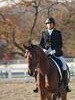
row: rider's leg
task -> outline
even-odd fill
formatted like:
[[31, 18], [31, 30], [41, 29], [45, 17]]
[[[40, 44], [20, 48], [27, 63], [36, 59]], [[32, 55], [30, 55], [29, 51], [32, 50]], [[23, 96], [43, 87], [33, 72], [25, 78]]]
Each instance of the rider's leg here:
[[68, 82], [67, 70], [64, 70], [62, 76], [63, 74], [63, 79], [64, 85], [66, 89], [67, 93], [68, 92], [72, 91], [69, 89]]
[[62, 72], [63, 78], [64, 85], [65, 87], [67, 92], [68, 92], [72, 91], [70, 90], [68, 84], [68, 80], [67, 67], [66, 62], [64, 58], [62, 57], [64, 56], [60, 56], [59, 59], [62, 61], [63, 65], [63, 74]]

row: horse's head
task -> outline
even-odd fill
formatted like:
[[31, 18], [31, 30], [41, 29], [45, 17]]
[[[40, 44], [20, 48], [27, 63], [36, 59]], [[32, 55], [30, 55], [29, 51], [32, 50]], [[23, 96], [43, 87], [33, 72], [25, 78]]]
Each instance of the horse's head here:
[[26, 50], [25, 54], [25, 58], [27, 58], [28, 64], [28, 74], [31, 76], [33, 76], [37, 65], [37, 57], [36, 53], [35, 46], [31, 44], [32, 45], [26, 46], [24, 45], [25, 50]]

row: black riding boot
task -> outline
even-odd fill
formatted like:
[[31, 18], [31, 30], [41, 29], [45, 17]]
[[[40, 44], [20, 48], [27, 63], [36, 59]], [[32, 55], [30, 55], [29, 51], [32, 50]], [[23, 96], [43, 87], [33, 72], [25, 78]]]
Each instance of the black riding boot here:
[[67, 70], [63, 71], [63, 78], [64, 86], [67, 92], [71, 92], [70, 88], [69, 90], [68, 81]]

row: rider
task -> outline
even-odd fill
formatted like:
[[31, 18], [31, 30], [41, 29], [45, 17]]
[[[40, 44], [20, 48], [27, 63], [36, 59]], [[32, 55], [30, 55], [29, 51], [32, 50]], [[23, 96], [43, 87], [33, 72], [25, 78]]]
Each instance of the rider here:
[[62, 61], [63, 66], [63, 70], [62, 68], [63, 71], [63, 75], [62, 73], [63, 76], [63, 79], [65, 87], [68, 93], [69, 92], [71, 91], [68, 86], [67, 70], [66, 62], [63, 56], [62, 47], [62, 39], [61, 32], [60, 31], [55, 29], [55, 21], [53, 17], [49, 17], [51, 18], [47, 18], [46, 22], [45, 22], [47, 26], [47, 29], [44, 31], [42, 31], [42, 35], [40, 43], [40, 45], [43, 49], [45, 53], [46, 52], [48, 56], [49, 54], [53, 55]]

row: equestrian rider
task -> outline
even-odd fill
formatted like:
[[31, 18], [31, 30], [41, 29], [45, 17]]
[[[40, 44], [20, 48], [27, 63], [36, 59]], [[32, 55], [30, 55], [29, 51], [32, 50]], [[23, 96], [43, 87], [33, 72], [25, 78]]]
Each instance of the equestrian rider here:
[[63, 65], [63, 70], [62, 68], [63, 72], [63, 75], [62, 73], [63, 77], [64, 85], [66, 89], [67, 92], [70, 92], [71, 91], [68, 86], [67, 70], [66, 62], [63, 56], [62, 47], [62, 36], [60, 31], [56, 29], [55, 28], [55, 21], [53, 17], [49, 17], [51, 18], [47, 18], [46, 22], [45, 22], [47, 26], [47, 29], [44, 31], [42, 31], [42, 35], [40, 43], [40, 45], [43, 49], [45, 53], [46, 52], [47, 55], [51, 54], [52, 55], [53, 55], [59, 59], [60, 59]]

